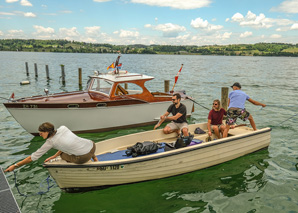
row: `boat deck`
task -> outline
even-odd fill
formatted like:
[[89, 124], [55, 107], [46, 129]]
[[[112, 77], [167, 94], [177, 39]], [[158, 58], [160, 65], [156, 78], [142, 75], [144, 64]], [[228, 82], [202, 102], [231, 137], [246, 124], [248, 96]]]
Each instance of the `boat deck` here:
[[[108, 152], [97, 155], [98, 160], [101, 161], [120, 160], [124, 159], [133, 158], [132, 156], [127, 156], [125, 152], [127, 149], [127, 147], [119, 147], [119, 148], [115, 150], [111, 150]], [[173, 143], [177, 140], [176, 136], [175, 138], [171, 137], [173, 138], [165, 138], [161, 140], [153, 141], [161, 144], [161, 148], [158, 149], [157, 152], [149, 154], [150, 155], [165, 152], [165, 143]], [[245, 127], [240, 127], [242, 128], [238, 128], [230, 129], [228, 137], [241, 134], [247, 132], [247, 130], [251, 130], [251, 128]], [[208, 138], [208, 133], [198, 134], [191, 133], [195, 135], [194, 136], [193, 140], [195, 141], [199, 141], [201, 142], [197, 144], [205, 143], [209, 143], [206, 140], [207, 136]], [[216, 140], [214, 133], [211, 137], [211, 140]], [[204, 130], [205, 132], [208, 130]]]

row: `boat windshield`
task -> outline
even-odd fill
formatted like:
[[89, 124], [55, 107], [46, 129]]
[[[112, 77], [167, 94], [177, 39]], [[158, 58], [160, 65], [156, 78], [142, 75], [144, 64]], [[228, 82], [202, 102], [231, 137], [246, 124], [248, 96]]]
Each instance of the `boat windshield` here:
[[107, 95], [111, 94], [110, 93], [111, 87], [112, 89], [113, 82], [111, 82], [105, 79], [104, 79], [97, 78], [93, 80], [92, 85], [90, 89], [90, 90], [99, 92], [103, 93]]

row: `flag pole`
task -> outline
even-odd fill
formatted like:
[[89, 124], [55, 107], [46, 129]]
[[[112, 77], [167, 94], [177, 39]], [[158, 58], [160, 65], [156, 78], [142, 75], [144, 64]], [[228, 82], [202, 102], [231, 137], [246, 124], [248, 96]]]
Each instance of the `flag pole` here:
[[171, 92], [172, 94], [174, 92], [174, 88], [178, 80], [178, 77], [183, 67], [183, 64], [181, 64], [181, 68], [180, 69], [175, 77], [175, 81], [172, 89]]

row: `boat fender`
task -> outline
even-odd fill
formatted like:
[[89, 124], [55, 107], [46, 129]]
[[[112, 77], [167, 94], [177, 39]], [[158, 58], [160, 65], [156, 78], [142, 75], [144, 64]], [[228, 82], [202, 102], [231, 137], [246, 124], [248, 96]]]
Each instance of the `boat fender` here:
[[30, 84], [30, 81], [26, 80], [25, 81], [21, 81], [20, 84], [21, 85], [25, 85]]

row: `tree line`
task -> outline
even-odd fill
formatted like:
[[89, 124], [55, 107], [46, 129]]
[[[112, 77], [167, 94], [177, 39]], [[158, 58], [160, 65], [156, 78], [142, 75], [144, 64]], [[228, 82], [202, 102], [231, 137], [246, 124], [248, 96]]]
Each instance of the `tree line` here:
[[298, 44], [278, 43], [267, 43], [245, 44], [217, 45], [195, 46], [197, 45], [144, 45], [140, 44], [130, 45], [116, 45], [108, 44], [90, 43], [65, 40], [46, 40], [26, 39], [28, 40], [20, 39], [0, 39], [0, 51], [13, 51], [36, 52], [54, 52], [77, 53], [116, 53], [120, 52], [124, 54], [168, 54], [191, 55], [215, 55], [238, 56], [291, 56], [298, 57]]

